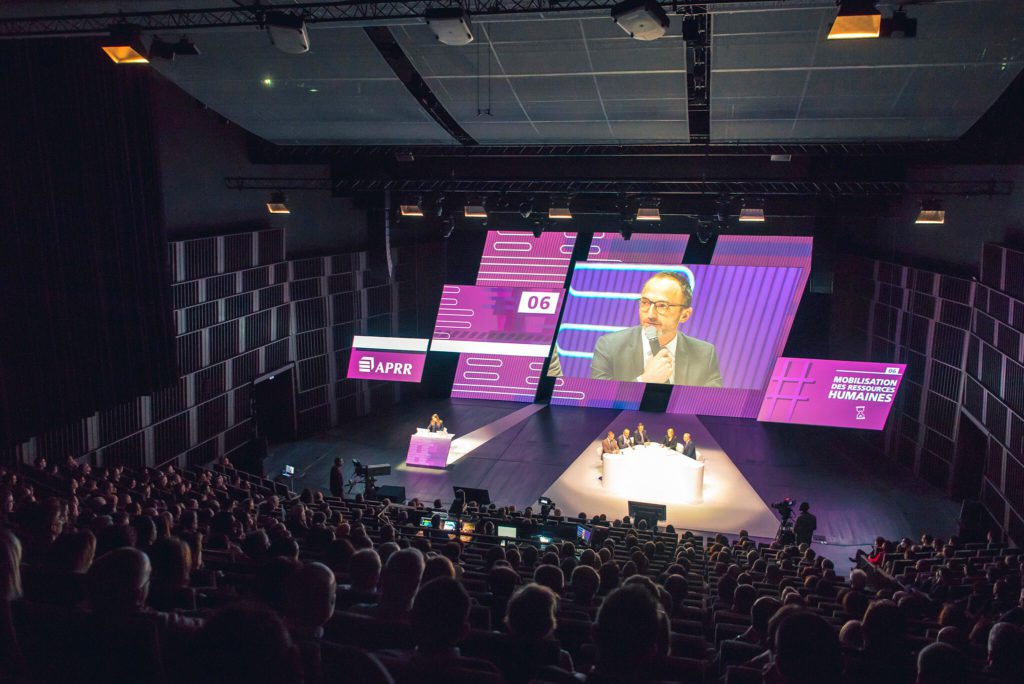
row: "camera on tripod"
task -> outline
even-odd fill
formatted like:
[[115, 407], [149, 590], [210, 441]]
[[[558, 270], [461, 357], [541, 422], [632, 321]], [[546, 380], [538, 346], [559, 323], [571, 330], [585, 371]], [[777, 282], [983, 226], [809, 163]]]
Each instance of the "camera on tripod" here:
[[392, 470], [390, 464], [376, 464], [364, 465], [358, 460], [353, 459], [354, 473], [353, 479], [348, 482], [347, 489], [349, 494], [357, 484], [363, 483], [364, 487], [364, 495], [371, 496], [376, 490], [376, 477], [390, 475]]
[[782, 501], [770, 504], [770, 507], [778, 511], [782, 519], [775, 539], [780, 543], [789, 545], [795, 543], [795, 537], [792, 520], [793, 514], [793, 506], [794, 502], [790, 497], [786, 497]]

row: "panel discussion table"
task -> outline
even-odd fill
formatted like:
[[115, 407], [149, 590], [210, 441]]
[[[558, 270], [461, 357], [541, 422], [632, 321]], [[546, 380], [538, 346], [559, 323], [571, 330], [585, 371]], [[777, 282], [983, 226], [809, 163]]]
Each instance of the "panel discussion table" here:
[[656, 443], [649, 443], [625, 449], [618, 453], [604, 453], [603, 458], [603, 475], [602, 484], [607, 491], [634, 500], [640, 499], [654, 503], [668, 502], [703, 503], [703, 481], [705, 466], [704, 461], [691, 459], [678, 451]]
[[417, 428], [417, 432], [411, 436], [409, 447], [407, 454], [406, 465], [445, 469], [454, 434], [446, 432], [432, 432], [424, 428]]

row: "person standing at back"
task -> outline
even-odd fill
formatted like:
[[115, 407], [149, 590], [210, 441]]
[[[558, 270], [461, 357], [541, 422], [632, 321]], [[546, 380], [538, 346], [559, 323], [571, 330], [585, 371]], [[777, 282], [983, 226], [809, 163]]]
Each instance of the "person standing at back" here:
[[794, 522], [794, 533], [797, 544], [811, 544], [814, 531], [816, 530], [816, 517], [809, 512], [809, 502], [802, 502], [799, 507], [800, 512]]
[[343, 459], [339, 457], [334, 459], [334, 464], [330, 471], [329, 488], [332, 496], [340, 498], [343, 496], [344, 481], [343, 466]]

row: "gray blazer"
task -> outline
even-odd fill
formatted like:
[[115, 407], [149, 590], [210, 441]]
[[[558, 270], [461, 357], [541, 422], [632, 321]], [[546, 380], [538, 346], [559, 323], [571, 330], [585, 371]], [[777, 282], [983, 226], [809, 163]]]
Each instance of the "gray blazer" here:
[[[597, 341], [591, 365], [590, 378], [623, 381], [635, 381], [643, 372], [643, 344], [647, 344], [642, 335], [642, 327], [638, 325], [601, 336]], [[709, 387], [723, 387], [716, 351], [713, 344], [678, 333], [673, 384]]]

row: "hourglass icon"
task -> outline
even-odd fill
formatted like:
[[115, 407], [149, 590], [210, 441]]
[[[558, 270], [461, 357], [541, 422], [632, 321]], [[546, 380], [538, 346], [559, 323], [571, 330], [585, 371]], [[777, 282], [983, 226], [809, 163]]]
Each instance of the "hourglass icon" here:
[[865, 412], [866, 408], [865, 406], [855, 406], [856, 413], [856, 420], [866, 420]]

